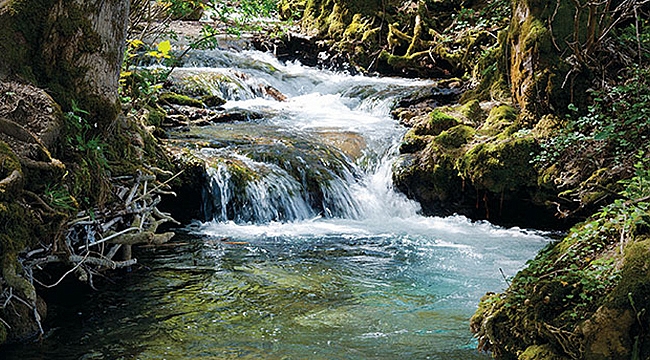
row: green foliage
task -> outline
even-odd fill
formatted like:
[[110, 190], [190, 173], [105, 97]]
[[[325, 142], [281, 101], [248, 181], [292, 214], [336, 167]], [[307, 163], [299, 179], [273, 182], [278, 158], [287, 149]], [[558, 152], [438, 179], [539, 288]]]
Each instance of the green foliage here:
[[205, 6], [211, 9], [214, 13], [213, 18], [218, 20], [222, 23], [228, 26], [224, 29], [227, 33], [239, 36], [244, 32], [260, 31], [264, 28], [260, 18], [267, 18], [276, 17], [278, 9], [278, 0], [242, 0], [235, 2], [220, 0], [209, 0], [205, 2]]
[[185, 95], [170, 92], [166, 92], [159, 95], [159, 101], [163, 103], [182, 105], [202, 108], [204, 104], [200, 101]]
[[170, 64], [171, 60], [171, 46], [169, 41], [162, 41], [155, 49], [148, 49], [147, 45], [140, 40], [135, 39], [133, 40], [128, 40], [119, 81], [120, 85], [119, 90], [120, 98], [123, 103], [131, 103], [137, 108], [141, 107], [149, 103], [155, 102], [156, 97], [164, 82], [168, 78], [169, 72], [160, 68], [142, 68], [141, 65], [153, 59], [161, 65]]
[[642, 67], [634, 67], [629, 69], [629, 77], [619, 77], [619, 83], [601, 90], [592, 90], [590, 94], [592, 99], [592, 104], [585, 109], [580, 109], [573, 105], [569, 105], [568, 125], [555, 136], [545, 140], [542, 144], [542, 152], [533, 160], [538, 164], [548, 166], [557, 161], [578, 156], [588, 151], [595, 154], [600, 154], [603, 158], [612, 157], [617, 161], [628, 159], [639, 149], [645, 149], [650, 133], [650, 69]]
[[[223, 0], [159, 0], [155, 2], [166, 14], [157, 14], [162, 20], [143, 14], [152, 8], [142, 3], [134, 9], [141, 14], [132, 14], [132, 21], [137, 22], [131, 29], [145, 28], [158, 28], [160, 21], [164, 29], [169, 26], [171, 19], [184, 18], [198, 8], [211, 12], [212, 19], [218, 21], [213, 24], [203, 23], [199, 37], [192, 40], [182, 53], [175, 52], [170, 40], [159, 41], [153, 45], [141, 40], [146, 37], [157, 39], [161, 37], [174, 39], [178, 37], [174, 32], [160, 30], [156, 33], [150, 34], [145, 31], [132, 32], [132, 37], [127, 43], [120, 79], [120, 98], [122, 102], [131, 104], [133, 108], [154, 107], [164, 83], [181, 58], [193, 49], [211, 49], [218, 46], [218, 36], [225, 33], [239, 35], [247, 31], [260, 31], [263, 23], [258, 19], [274, 17], [277, 12], [277, 0], [242, 0], [235, 2]], [[163, 67], [143, 67], [154, 63]]]
[[511, 0], [498, 0], [489, 2], [484, 7], [468, 8], [463, 7], [452, 15], [453, 24], [446, 30], [451, 34], [472, 29], [487, 29], [497, 26], [501, 27], [506, 25], [511, 15]]
[[621, 281], [621, 264], [624, 253], [623, 248], [637, 236], [645, 233], [650, 225], [650, 202], [637, 200], [647, 199], [650, 194], [650, 161], [642, 159], [635, 164], [636, 174], [632, 178], [621, 182], [625, 188], [620, 194], [621, 198], [606, 206], [588, 221], [573, 228], [563, 241], [548, 247], [529, 263], [529, 267], [518, 274], [514, 279], [511, 288], [507, 291], [506, 303], [516, 307], [525, 307], [527, 303], [536, 310], [531, 310], [528, 316], [543, 316], [539, 320], [547, 321], [555, 326], [563, 326], [568, 329], [589, 318], [603, 302], [607, 296]]
[[47, 202], [52, 208], [62, 211], [68, 212], [77, 210], [79, 207], [79, 205], [73, 196], [69, 192], [66, 188], [59, 183], [47, 185], [44, 192], [43, 200]]
[[[95, 200], [103, 202], [107, 185], [106, 174], [109, 169], [106, 153], [108, 145], [102, 138], [97, 128], [97, 124], [92, 124], [87, 120], [88, 112], [77, 107], [76, 101], [72, 101], [72, 110], [64, 115], [64, 142], [66, 146], [65, 150], [69, 158], [75, 159], [75, 165], [72, 170], [72, 178], [75, 183], [70, 191], [88, 206]], [[50, 194], [55, 197], [62, 194]], [[72, 202], [73, 198], [68, 200]]]
[[65, 143], [74, 150], [86, 156], [86, 160], [91, 162], [102, 168], [107, 168], [108, 164], [104, 155], [106, 144], [99, 135], [93, 135], [93, 130], [97, 125], [91, 125], [84, 116], [90, 114], [86, 111], [78, 108], [75, 101], [72, 101], [72, 111], [68, 112], [64, 115], [65, 119], [66, 133]]
[[199, 17], [202, 10], [204, 6], [204, 1], [190, 0], [165, 0], [163, 1], [159, 1], [167, 6], [167, 10], [173, 19], [195, 20]]

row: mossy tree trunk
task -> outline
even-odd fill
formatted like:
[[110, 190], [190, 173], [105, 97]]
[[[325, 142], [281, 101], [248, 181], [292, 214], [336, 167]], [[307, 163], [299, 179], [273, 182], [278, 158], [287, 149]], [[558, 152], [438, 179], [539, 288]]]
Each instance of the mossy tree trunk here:
[[58, 103], [65, 109], [69, 109], [72, 101], [76, 101], [80, 107], [89, 111], [100, 128], [110, 125], [117, 115], [119, 107], [117, 94], [120, 68], [122, 63], [129, 9], [129, 1], [119, 0], [25, 0], [12, 2], [11, 8], [0, 13], [0, 21], [3, 25], [0, 34], [4, 40], [0, 44], [0, 79], [19, 78], [47, 89]]
[[[0, 271], [2, 284], [15, 290], [13, 294], [24, 298], [24, 303], [13, 302], [11, 307], [0, 307], [0, 344], [6, 341], [19, 341], [43, 331], [39, 321], [45, 314], [43, 302], [37, 297], [34, 287], [26, 278], [17, 254], [39, 243], [48, 243], [54, 240], [66, 215], [52, 210], [47, 204], [30, 206], [29, 193], [40, 200], [34, 184], [56, 184], [60, 179], [64, 169], [61, 163], [50, 158], [47, 147], [57, 143], [61, 113], [57, 104], [66, 111], [71, 110], [73, 103], [89, 112], [86, 119], [97, 133], [108, 134], [115, 123], [120, 109], [118, 97], [118, 84], [124, 49], [130, 2], [122, 0], [0, 0], [0, 82], [4, 106], [0, 106], [0, 160]], [[43, 172], [23, 171], [41, 164], [33, 160], [50, 160]], [[45, 158], [31, 159], [30, 149], [37, 144]], [[57, 103], [51, 103], [51, 98], [34, 87], [45, 89]], [[20, 97], [14, 107], [5, 99]], [[33, 100], [46, 98], [40, 102]]]
[[573, 2], [552, 0], [513, 0], [513, 14], [508, 35], [508, 47], [510, 62], [510, 77], [513, 98], [523, 111], [537, 118], [549, 113], [565, 111], [569, 103], [579, 103], [584, 100], [584, 92], [589, 76], [568, 50], [569, 45], [576, 42], [575, 37], [585, 31], [586, 20], [576, 16], [576, 8]]

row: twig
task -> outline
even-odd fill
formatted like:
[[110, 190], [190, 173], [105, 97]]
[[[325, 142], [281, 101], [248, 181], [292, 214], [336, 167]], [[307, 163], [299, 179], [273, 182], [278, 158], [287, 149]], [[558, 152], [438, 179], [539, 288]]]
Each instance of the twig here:
[[82, 261], [88, 264], [103, 266], [109, 268], [114, 269], [131, 266], [137, 264], [137, 259], [133, 259], [125, 261], [115, 261], [103, 259], [92, 257], [83, 258], [78, 255], [71, 255], [69, 259], [73, 262], [80, 262]]
[[4, 323], [4, 327], [5, 326], [9, 329], [13, 328], [4, 320], [5, 319], [0, 318], [0, 323], [1, 321], [3, 325]]
[[149, 195], [153, 192], [156, 191], [164, 186], [173, 180], [177, 177], [181, 175], [185, 170], [181, 170], [181, 171], [174, 175], [164, 182], [157, 186], [153, 188], [149, 191], [133, 201], [138, 201], [144, 198]]
[[499, 268], [499, 270], [504, 280], [508, 286], [508, 289], [511, 285], [511, 284], [504, 273], [502, 269], [503, 268]]
[[41, 197], [34, 193], [30, 191], [26, 190], [23, 189], [23, 193], [27, 195], [38, 202], [44, 209], [50, 213], [51, 213], [55, 214], [56, 212], [51, 206], [44, 201]]
[[52, 288], [58, 285], [63, 281], [66, 276], [73, 272], [82, 265], [84, 261], [88, 258], [89, 254], [88, 252], [83, 259], [79, 262], [72, 268], [65, 273], [63, 275], [58, 281], [51, 285], [46, 285], [42, 283], [39, 282], [43, 287], [48, 288]]
[[116, 244], [110, 249], [108, 253], [105, 257], [110, 260], [116, 255], [117, 251], [121, 248], [122, 244]]
[[[99, 240], [90, 244], [87, 245], [89, 246], [94, 246], [108, 241], [132, 231], [136, 231], [140, 229], [136, 227], [130, 227], [130, 228], [123, 230], [119, 232], [106, 237]], [[78, 248], [79, 251], [87, 246], [83, 246]]]

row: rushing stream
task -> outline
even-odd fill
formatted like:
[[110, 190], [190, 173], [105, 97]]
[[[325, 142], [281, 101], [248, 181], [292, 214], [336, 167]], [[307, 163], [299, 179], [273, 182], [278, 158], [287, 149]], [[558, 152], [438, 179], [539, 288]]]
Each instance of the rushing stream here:
[[[202, 206], [207, 218], [179, 231], [175, 246], [144, 250], [138, 255], [146, 266], [121, 279], [115, 290], [92, 294], [68, 310], [60, 310], [58, 326], [42, 344], [8, 349], [3, 355], [6, 359], [376, 359], [481, 359], [489, 357], [478, 353], [467, 324], [482, 294], [507, 287], [502, 274], [512, 276], [549, 240], [534, 231], [498, 228], [487, 223], [473, 223], [462, 217], [437, 218], [418, 215], [419, 205], [392, 190], [391, 165], [398, 157], [397, 147], [405, 130], [390, 117], [391, 106], [401, 97], [417, 90], [434, 88], [434, 82], [353, 76], [306, 68], [296, 64], [281, 65], [267, 55], [255, 52], [234, 53], [214, 51], [199, 54], [175, 75], [199, 83], [227, 99], [226, 109], [254, 114], [254, 120], [210, 125], [172, 134], [172, 139], [206, 162], [205, 202]], [[287, 97], [279, 102], [275, 90]]]

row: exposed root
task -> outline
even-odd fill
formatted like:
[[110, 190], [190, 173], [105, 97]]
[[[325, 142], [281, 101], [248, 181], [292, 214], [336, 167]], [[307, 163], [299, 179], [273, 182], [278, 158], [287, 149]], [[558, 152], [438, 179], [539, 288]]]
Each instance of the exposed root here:
[[[60, 240], [50, 246], [32, 250], [17, 257], [5, 255], [2, 268], [4, 283], [0, 282], [0, 309], [9, 306], [15, 301], [23, 304], [33, 311], [34, 320], [42, 334], [41, 317], [36, 309], [37, 295], [34, 284], [47, 288], [55, 287], [71, 274], [94, 288], [93, 277], [105, 270], [112, 270], [131, 267], [137, 264], [137, 259], [132, 258], [131, 250], [132, 246], [141, 245], [153, 246], [166, 243], [174, 236], [174, 232], [156, 233], [160, 225], [167, 222], [179, 223], [168, 214], [162, 212], [156, 207], [161, 200], [160, 193], [168, 193], [166, 184], [178, 175], [172, 176], [165, 183], [157, 182], [156, 176], [139, 172], [135, 176], [123, 177], [113, 179], [114, 189], [117, 201], [109, 208], [87, 210], [77, 214], [76, 218], [67, 222], [67, 230]], [[43, 281], [31, 276], [53, 262], [71, 266], [57, 281]], [[0, 189], [5, 190], [22, 181], [22, 176], [19, 171], [15, 171], [0, 181]], [[23, 194], [30, 197], [46, 211], [55, 213], [54, 209], [34, 193], [23, 190]], [[120, 249], [123, 257], [119, 260]], [[0, 327], [4, 327], [8, 325], [0, 323]]]
[[3, 262], [3, 277], [8, 286], [18, 291], [24, 295], [26, 299], [32, 302], [36, 302], [36, 291], [32, 283], [23, 277], [18, 275], [16, 271], [16, 267], [17, 265], [16, 261], [6, 256]]
[[20, 171], [16, 170], [13, 170], [10, 175], [0, 181], [0, 199], [4, 198], [3, 194], [7, 192], [10, 196], [14, 194], [22, 188], [22, 183], [23, 177]]

